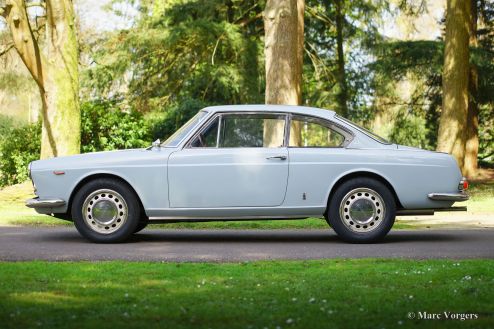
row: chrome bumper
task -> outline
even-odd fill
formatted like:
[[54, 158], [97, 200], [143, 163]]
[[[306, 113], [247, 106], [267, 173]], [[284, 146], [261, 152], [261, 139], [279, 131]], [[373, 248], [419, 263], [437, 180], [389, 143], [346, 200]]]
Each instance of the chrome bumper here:
[[469, 195], [463, 192], [458, 192], [460, 193], [432, 193], [428, 194], [428, 198], [432, 200], [441, 201], [453, 201], [457, 202], [461, 201], [465, 201], [469, 199]]
[[26, 206], [30, 208], [54, 208], [62, 206], [63, 206], [67, 203], [64, 200], [60, 199], [45, 199], [34, 198], [26, 200]]

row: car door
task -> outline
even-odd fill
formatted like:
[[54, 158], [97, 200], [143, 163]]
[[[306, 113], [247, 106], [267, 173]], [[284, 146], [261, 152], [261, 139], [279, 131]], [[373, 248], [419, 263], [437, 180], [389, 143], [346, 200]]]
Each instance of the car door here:
[[168, 165], [169, 199], [171, 208], [214, 208], [237, 207], [269, 207], [281, 205], [285, 197], [288, 177], [288, 152], [285, 143], [285, 135], [287, 119], [286, 114], [256, 113], [240, 113], [217, 114], [205, 123], [183, 149], [170, 154]]
[[299, 115], [292, 115], [290, 121], [289, 151], [290, 161], [290, 175], [285, 204], [295, 207], [326, 207], [329, 188], [332, 181], [348, 168], [348, 154], [345, 146], [351, 141], [352, 135], [329, 121], [314, 117]]

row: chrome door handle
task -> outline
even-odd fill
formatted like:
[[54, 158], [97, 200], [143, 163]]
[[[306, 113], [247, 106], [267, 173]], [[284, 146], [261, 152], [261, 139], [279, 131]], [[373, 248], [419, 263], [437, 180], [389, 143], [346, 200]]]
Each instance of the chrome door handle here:
[[280, 156], [272, 156], [265, 158], [269, 160], [275, 159], [284, 160], [288, 159], [287, 158], [287, 156], [283, 155], [278, 155]]

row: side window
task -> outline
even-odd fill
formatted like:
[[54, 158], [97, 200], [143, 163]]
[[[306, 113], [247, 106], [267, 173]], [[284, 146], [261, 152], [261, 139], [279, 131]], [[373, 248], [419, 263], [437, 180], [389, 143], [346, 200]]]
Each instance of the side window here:
[[218, 130], [219, 122], [219, 117], [218, 117], [212, 121], [203, 131], [190, 143], [191, 147], [216, 147], [217, 145]]
[[342, 145], [345, 140], [344, 136], [338, 132], [332, 129], [327, 125], [316, 119], [305, 117], [293, 117], [290, 124], [290, 136], [289, 147], [338, 147]]
[[284, 143], [285, 115], [267, 114], [226, 114], [222, 116], [220, 131], [219, 147], [227, 148], [244, 147], [264, 147], [273, 148], [282, 147]]

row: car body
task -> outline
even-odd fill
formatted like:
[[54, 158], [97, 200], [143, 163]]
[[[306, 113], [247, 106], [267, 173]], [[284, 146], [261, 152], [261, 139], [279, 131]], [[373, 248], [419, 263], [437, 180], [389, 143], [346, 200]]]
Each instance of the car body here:
[[[372, 192], [365, 197], [347, 195], [352, 206], [346, 210], [341, 203], [346, 195], [341, 196], [333, 217], [357, 217], [363, 219], [358, 223], [365, 223], [371, 211], [376, 215], [380, 206], [376, 206], [374, 197], [384, 200], [392, 222], [395, 215], [430, 214], [438, 210], [465, 210], [465, 208], [451, 208], [454, 202], [469, 199], [464, 190], [468, 183], [463, 178], [455, 160], [451, 155], [388, 143], [373, 134], [328, 110], [297, 106], [263, 105], [211, 106], [202, 110], [164, 143], [154, 143], [150, 148], [90, 153], [35, 161], [30, 164], [29, 169], [37, 197], [26, 202], [38, 212], [66, 219], [76, 219], [92, 191], [87, 191], [79, 199], [79, 206], [74, 206], [75, 200], [85, 186], [96, 180], [104, 180], [96, 188], [105, 189], [104, 182], [110, 180], [127, 188], [120, 194], [133, 194], [128, 198], [135, 198], [140, 209], [130, 231], [136, 231], [148, 223], [159, 222], [326, 217], [335, 230], [338, 223], [331, 223], [330, 208], [335, 193], [348, 181], [369, 180], [360, 187]], [[101, 201], [101, 196], [91, 201], [98, 206], [82, 213], [82, 217], [102, 217], [101, 221], [96, 220], [95, 235], [82, 234], [94, 241], [103, 242], [123, 241], [125, 237], [111, 238], [116, 230], [104, 228], [107, 223], [115, 223], [119, 205], [110, 200]], [[385, 235], [354, 229], [344, 240], [362, 242], [373, 241]], [[80, 225], [91, 226], [90, 220], [86, 218]], [[383, 193], [390, 197], [386, 202]], [[381, 194], [376, 190], [387, 190]], [[128, 203], [123, 209], [130, 209]]]

